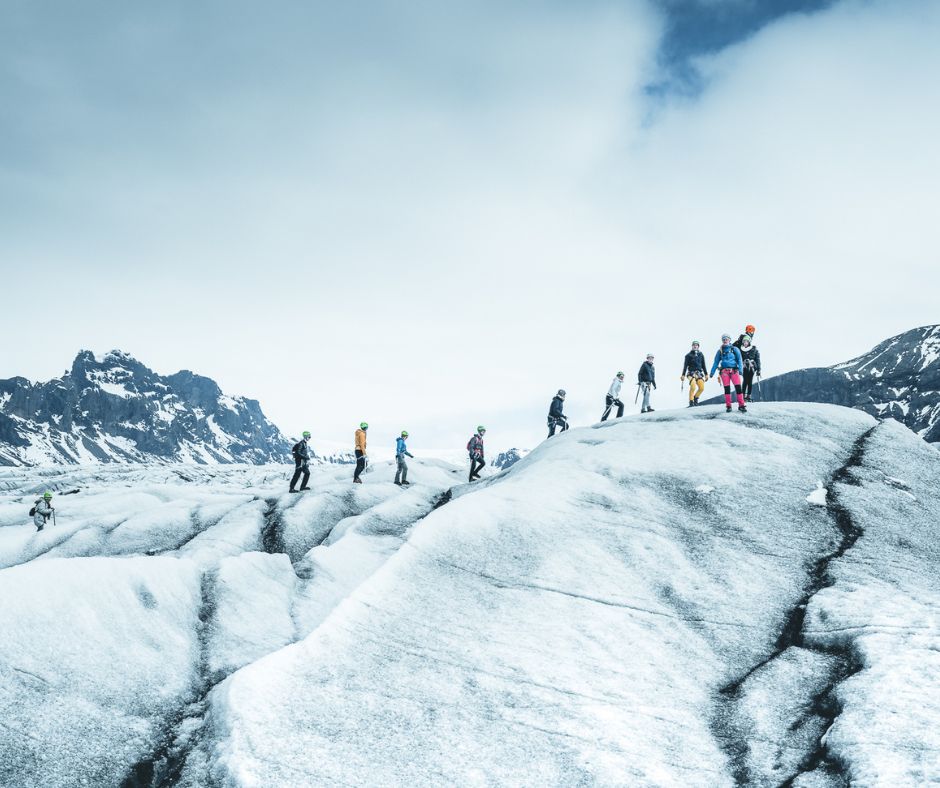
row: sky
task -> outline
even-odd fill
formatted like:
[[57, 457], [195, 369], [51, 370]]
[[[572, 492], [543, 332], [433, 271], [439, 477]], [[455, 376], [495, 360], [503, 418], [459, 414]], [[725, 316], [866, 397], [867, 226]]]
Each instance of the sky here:
[[563, 386], [573, 425], [598, 420], [613, 373], [626, 371], [625, 397], [632, 408], [636, 372], [647, 352], [654, 352], [660, 384], [653, 407], [682, 407], [679, 370], [693, 338], [710, 358], [722, 336], [754, 323], [766, 375], [853, 358], [892, 334], [939, 321], [940, 177], [940, 3], [923, 0], [662, 0], [655, 2], [392, 3], [236, 2], [85, 3], [9, 1], [0, 24], [0, 348], [0, 376], [45, 380], [63, 373], [79, 349], [127, 351], [163, 375], [187, 368], [215, 379], [227, 393], [250, 396], [290, 437], [310, 428], [316, 441], [347, 443], [362, 419], [382, 446], [408, 428], [413, 448], [462, 448], [475, 425], [486, 424], [491, 447], [531, 447], [544, 438], [548, 401]]

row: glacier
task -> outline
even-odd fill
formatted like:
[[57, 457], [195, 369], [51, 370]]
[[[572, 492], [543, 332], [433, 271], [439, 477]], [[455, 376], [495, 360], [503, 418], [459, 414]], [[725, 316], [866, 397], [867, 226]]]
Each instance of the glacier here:
[[[425, 457], [412, 462], [412, 488], [395, 487], [391, 463], [375, 463], [355, 488], [343, 466], [313, 467], [310, 493], [286, 495], [288, 468], [275, 466], [111, 466], [0, 470], [0, 625], [0, 784], [21, 786], [134, 785], [308, 786], [313, 785], [919, 785], [940, 780], [940, 502], [940, 454], [898, 423], [834, 405], [760, 404], [745, 416], [710, 407], [629, 417], [571, 430], [540, 445], [508, 469], [467, 486], [465, 468]], [[37, 534], [25, 515], [38, 491], [56, 489], [57, 525]]]

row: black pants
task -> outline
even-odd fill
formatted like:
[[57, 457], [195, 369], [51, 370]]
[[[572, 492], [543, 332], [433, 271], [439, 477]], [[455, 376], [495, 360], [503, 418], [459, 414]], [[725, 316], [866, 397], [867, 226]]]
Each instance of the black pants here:
[[615, 399], [608, 394], [606, 397], [606, 408], [602, 416], [601, 421], [606, 421], [610, 414], [613, 406], [616, 405], [618, 409], [617, 418], [622, 418], [624, 411], [624, 404], [619, 399]]
[[298, 480], [303, 474], [303, 479], [301, 485], [302, 488], [307, 487], [310, 475], [308, 464], [305, 462], [295, 461], [295, 471], [290, 483], [290, 490], [294, 490]]
[[485, 465], [485, 462], [482, 458], [478, 459], [471, 458], [471, 462], [469, 480], [472, 481], [477, 477], [479, 473]]
[[755, 374], [755, 370], [751, 369], [745, 369], [743, 375], [743, 394], [746, 398], [750, 398]]
[[363, 471], [365, 467], [366, 461], [364, 453], [360, 450], [356, 450], [355, 453], [357, 460], [354, 476], [354, 480], [359, 480], [360, 476]]
[[549, 417], [548, 421], [549, 431], [548, 436], [549, 438], [555, 435], [556, 429], [560, 427], [562, 433], [568, 429], [568, 424], [566, 419]]

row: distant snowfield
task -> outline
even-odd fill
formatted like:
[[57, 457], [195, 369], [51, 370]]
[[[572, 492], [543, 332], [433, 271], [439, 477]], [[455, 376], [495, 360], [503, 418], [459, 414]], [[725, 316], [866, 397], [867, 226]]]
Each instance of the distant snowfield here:
[[[745, 416], [710, 407], [611, 421], [556, 436], [504, 473], [467, 487], [465, 467], [438, 460], [414, 460], [410, 490], [391, 485], [392, 465], [378, 463], [353, 487], [349, 467], [314, 467], [310, 493], [287, 495], [287, 467], [103, 467], [0, 472], [0, 784], [22, 786], [120, 785], [130, 776], [139, 784], [200, 786], [425, 785], [919, 785], [940, 780], [940, 453], [901, 426], [833, 405], [758, 405]], [[56, 489], [57, 525], [37, 534], [25, 514], [39, 491]]]

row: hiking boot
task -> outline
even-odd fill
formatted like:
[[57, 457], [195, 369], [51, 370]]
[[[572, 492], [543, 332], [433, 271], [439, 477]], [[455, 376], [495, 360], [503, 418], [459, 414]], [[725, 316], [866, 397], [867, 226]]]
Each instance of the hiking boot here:
[[402, 482], [396, 481], [394, 482], [393, 483], [397, 486], [402, 486]]
[[693, 401], [689, 401], [688, 406], [690, 408], [694, 407], [695, 406], [695, 402]]
[[300, 491], [306, 491], [312, 489], [308, 486], [304, 486], [298, 489], [300, 489]]
[[353, 483], [362, 484], [362, 483], [361, 479], [355, 478], [353, 481]]
[[726, 408], [726, 412], [728, 413], [732, 412], [732, 407], [731, 405], [727, 405]]
[[289, 489], [289, 493], [293, 494], [299, 492], [299, 490], [291, 489]]
[[406, 481], [402, 481], [401, 484], [403, 486], [410, 486], [411, 484], [410, 482]]
[[648, 407], [647, 410], [647, 412], [655, 412], [653, 408], [652, 407]]
[[745, 405], [739, 405], [738, 407], [738, 411], [743, 413], [747, 413], [747, 409]]
[[695, 397], [693, 401], [694, 403], [694, 405], [698, 406], [699, 404], [699, 397]]

